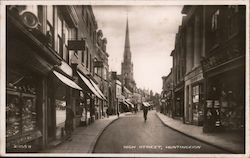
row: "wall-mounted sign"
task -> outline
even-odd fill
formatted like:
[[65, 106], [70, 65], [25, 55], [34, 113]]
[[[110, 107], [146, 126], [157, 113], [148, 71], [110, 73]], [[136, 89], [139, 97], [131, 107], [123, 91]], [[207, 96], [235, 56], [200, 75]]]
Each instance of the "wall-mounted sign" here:
[[34, 13], [27, 11], [23, 12], [21, 15], [21, 19], [24, 25], [29, 28], [32, 29], [37, 28], [37, 27], [39, 23], [39, 21], [37, 17]]
[[86, 45], [86, 44], [85, 40], [68, 40], [68, 50], [73, 50], [77, 51], [78, 50], [83, 50], [84, 52]]

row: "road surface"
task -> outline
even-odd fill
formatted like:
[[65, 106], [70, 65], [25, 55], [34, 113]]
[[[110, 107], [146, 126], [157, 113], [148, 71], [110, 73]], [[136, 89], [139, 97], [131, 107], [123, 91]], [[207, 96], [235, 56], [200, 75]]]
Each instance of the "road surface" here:
[[136, 114], [132, 114], [122, 117], [110, 125], [102, 134], [97, 142], [95, 146], [94, 153], [205, 153], [203, 154], [212, 153], [227, 153], [227, 152], [210, 145], [204, 143], [191, 138], [163, 125], [162, 123], [156, 115], [154, 111], [149, 111], [148, 116], [148, 121], [144, 122], [142, 111]]

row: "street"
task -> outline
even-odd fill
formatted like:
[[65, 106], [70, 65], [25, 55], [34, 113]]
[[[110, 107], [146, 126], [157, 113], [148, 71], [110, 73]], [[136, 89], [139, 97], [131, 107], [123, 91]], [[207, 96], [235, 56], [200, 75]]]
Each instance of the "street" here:
[[162, 124], [155, 114], [155, 111], [149, 111], [147, 123], [143, 121], [143, 113], [141, 112], [134, 114], [127, 115], [123, 117], [116, 121], [107, 128], [100, 137], [95, 146], [94, 153], [227, 153], [227, 152], [212, 146], [206, 144], [186, 136], [167, 127]]

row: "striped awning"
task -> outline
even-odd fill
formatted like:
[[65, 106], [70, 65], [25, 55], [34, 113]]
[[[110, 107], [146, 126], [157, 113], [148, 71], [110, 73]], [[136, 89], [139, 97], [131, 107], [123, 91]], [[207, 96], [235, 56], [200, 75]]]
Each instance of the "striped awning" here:
[[98, 98], [103, 99], [94, 87], [91, 83], [89, 79], [88, 79], [79, 72], [77, 72], [83, 82], [84, 82], [94, 95], [96, 95]]
[[99, 94], [104, 100], [107, 100], [103, 93], [102, 92], [99, 88], [94, 82], [94, 80], [93, 82], [90, 78], [90, 81], [93, 86]]
[[53, 73], [57, 76], [57, 78], [65, 84], [71, 87], [72, 88], [79, 90], [82, 90], [82, 88], [75, 83], [75, 82], [64, 75], [54, 70], [53, 69]]

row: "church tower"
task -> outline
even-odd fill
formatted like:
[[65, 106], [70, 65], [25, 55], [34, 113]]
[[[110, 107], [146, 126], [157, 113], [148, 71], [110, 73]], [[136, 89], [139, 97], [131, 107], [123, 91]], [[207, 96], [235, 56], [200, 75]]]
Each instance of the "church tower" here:
[[134, 91], [135, 86], [135, 82], [133, 76], [133, 65], [132, 60], [130, 46], [129, 33], [128, 18], [127, 20], [126, 27], [125, 44], [123, 57], [123, 61], [121, 66], [122, 68], [121, 73], [122, 77], [122, 81], [123, 85], [127, 88], [132, 92]]

